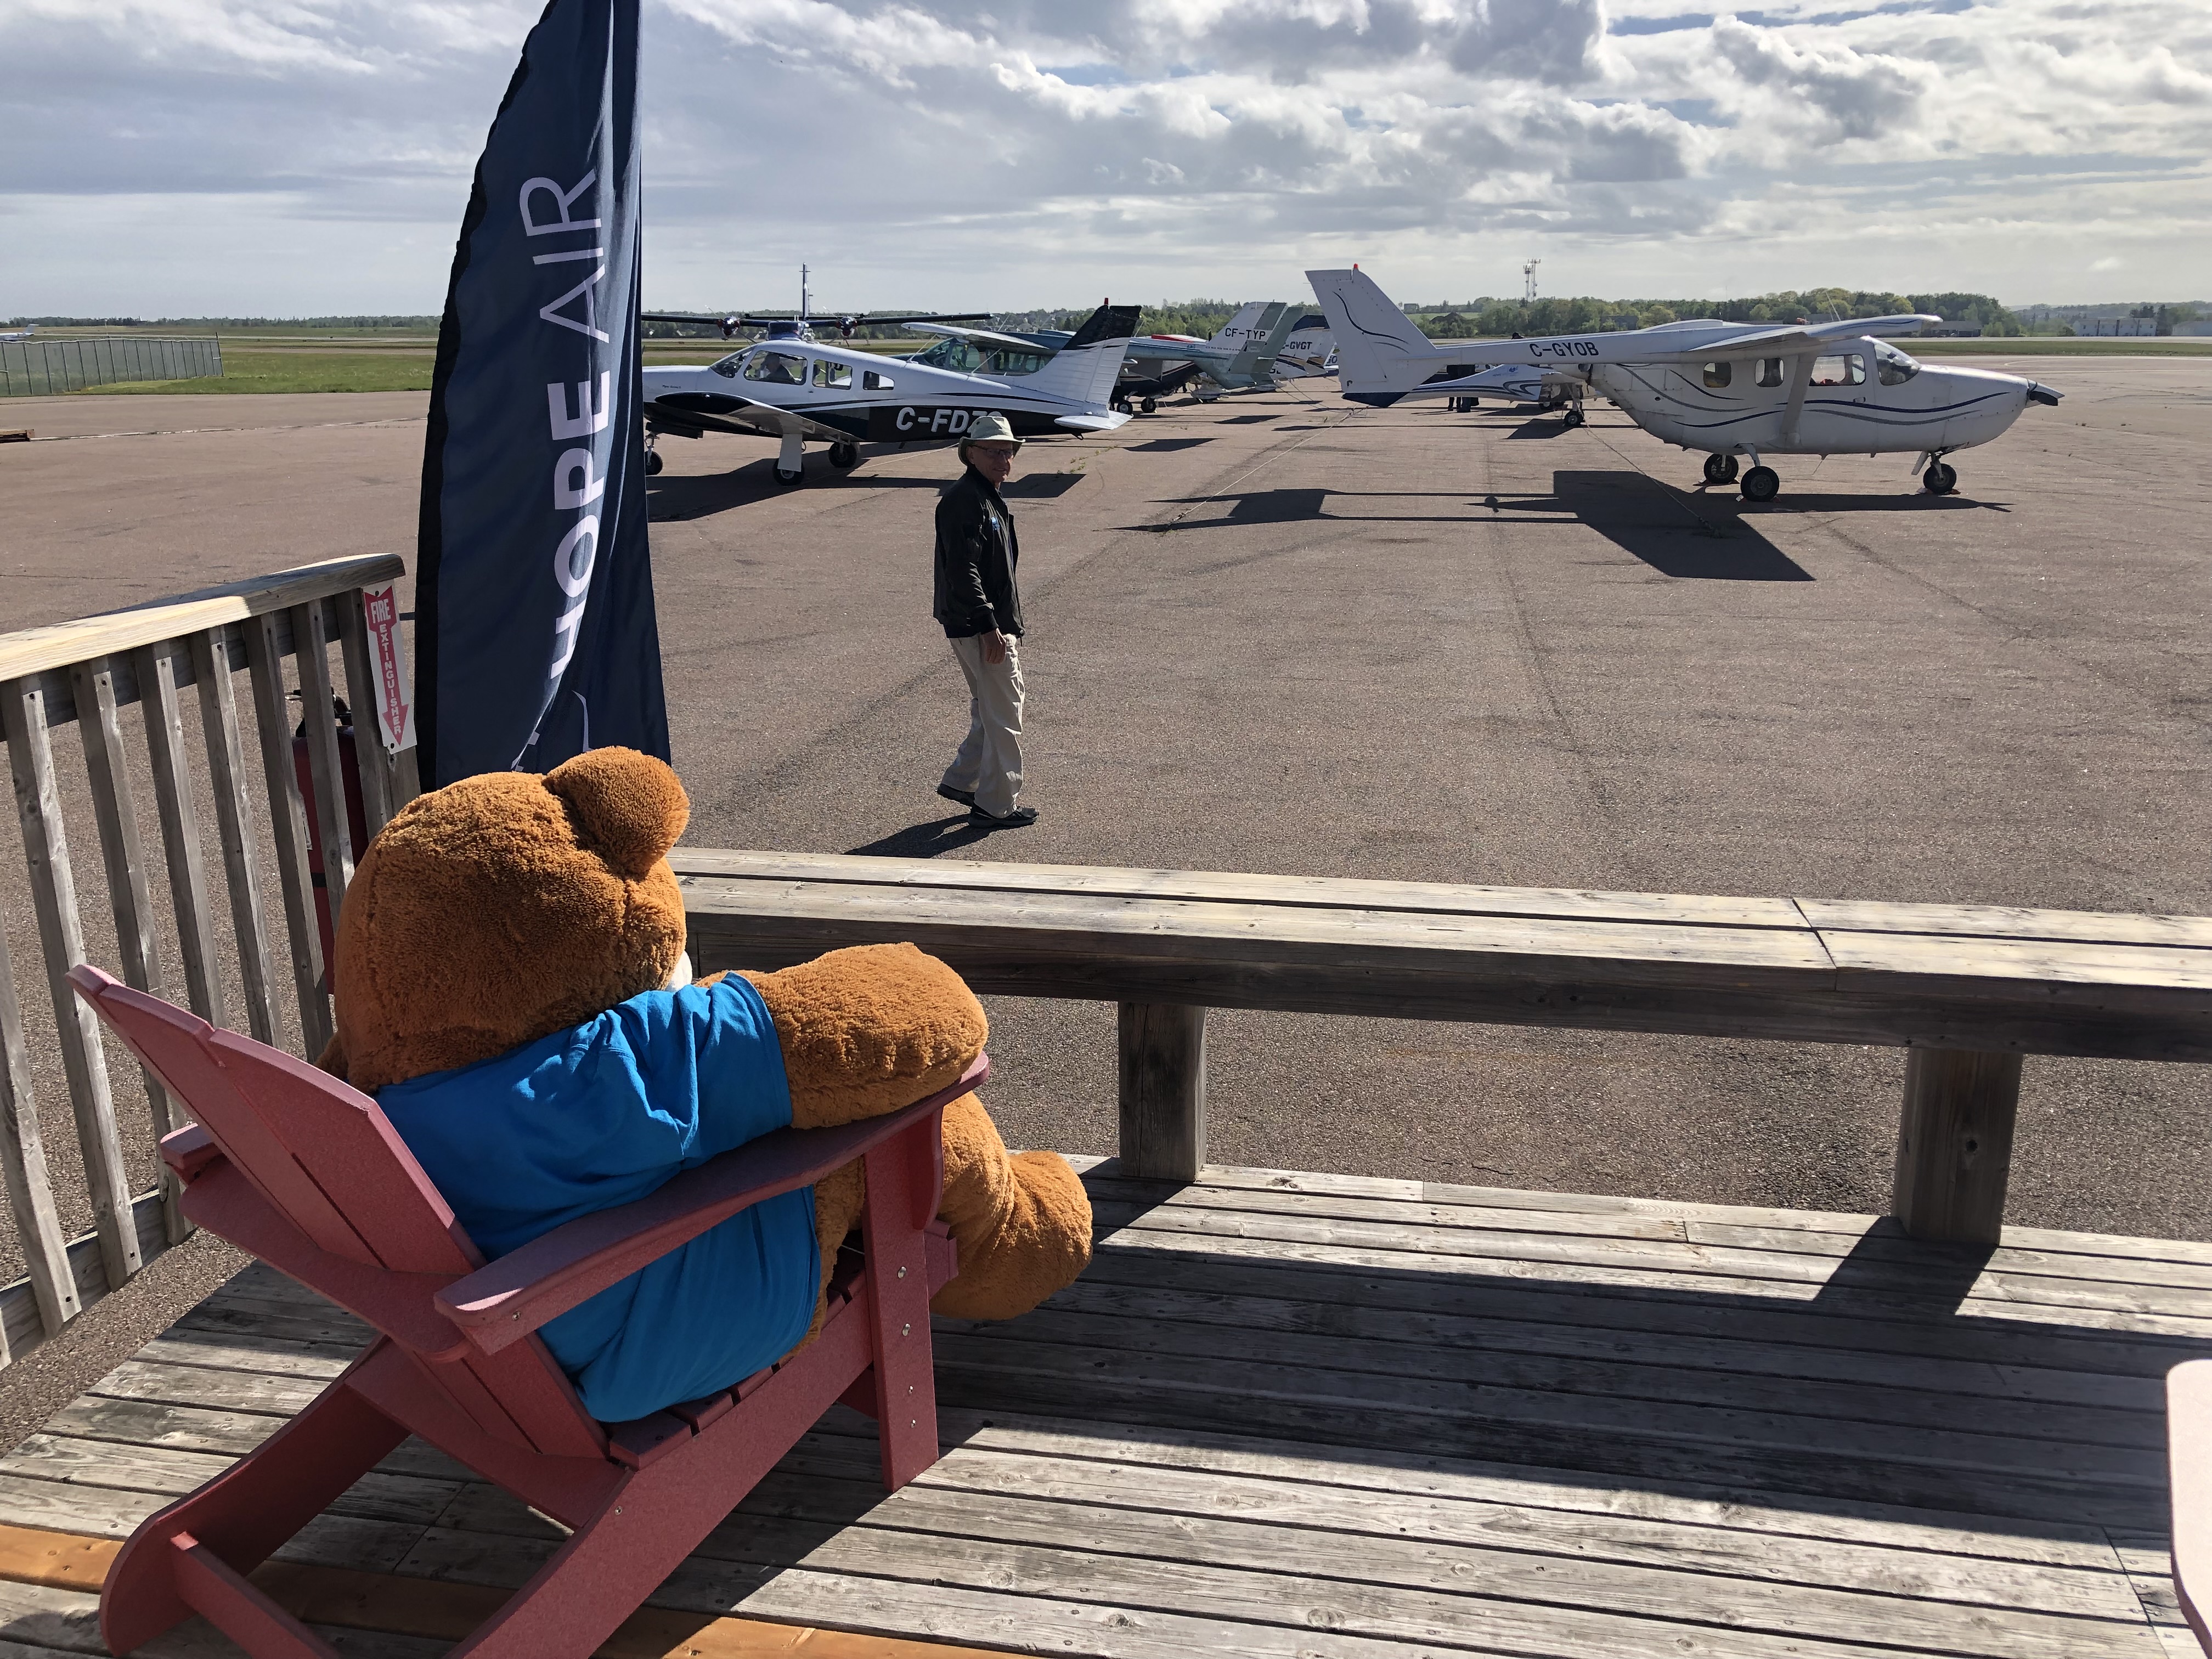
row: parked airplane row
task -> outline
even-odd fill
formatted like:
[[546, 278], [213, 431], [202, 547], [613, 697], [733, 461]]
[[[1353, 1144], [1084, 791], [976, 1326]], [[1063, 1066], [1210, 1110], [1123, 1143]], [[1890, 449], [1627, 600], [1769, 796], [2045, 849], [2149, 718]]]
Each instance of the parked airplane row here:
[[[648, 473], [659, 471], [657, 440], [719, 431], [777, 438], [776, 480], [798, 484], [806, 443], [827, 444], [833, 468], [856, 465], [861, 442], [957, 442], [977, 414], [1000, 412], [1023, 438], [1109, 432], [1184, 390], [1203, 400], [1335, 374], [1344, 398], [1382, 408], [1408, 398], [1444, 398], [1457, 410], [1488, 396], [1560, 410], [1579, 425], [1583, 398], [1594, 390], [1663, 442], [1704, 453], [1706, 483], [1738, 483], [1746, 500], [1771, 501], [1780, 488], [1769, 456], [1909, 453], [1930, 493], [1954, 492], [1958, 474], [1945, 457], [2002, 435], [2030, 403], [2057, 404], [2060, 393], [2020, 375], [1920, 363], [1890, 341], [1941, 319], [1919, 314], [1780, 325], [1697, 320], [1582, 335], [1444, 343], [1432, 340], [1358, 268], [1307, 272], [1320, 309], [1273, 301], [1248, 304], [1212, 337], [1136, 333], [1139, 307], [1102, 305], [1078, 330], [1010, 332], [975, 326], [983, 316], [816, 319], [803, 301], [796, 316], [706, 318], [650, 315], [647, 319], [719, 323], [726, 338], [742, 325], [764, 328], [764, 337], [707, 365], [644, 371]], [[843, 343], [860, 321], [900, 323], [942, 337], [912, 356], [884, 356]]]
[[[775, 437], [780, 443], [773, 475], [783, 485], [802, 482], [805, 444], [825, 444], [832, 467], [854, 466], [860, 442], [956, 442], [978, 413], [1003, 413], [1023, 438], [1113, 431], [1162, 397], [1188, 388], [1203, 400], [1330, 372], [1331, 349], [1319, 317], [1304, 305], [1249, 304], [1209, 340], [1181, 335], [1135, 335], [1139, 307], [1103, 304], [1078, 330], [1013, 333], [973, 326], [982, 316], [812, 317], [804, 286], [797, 315], [710, 317], [646, 313], [645, 320], [718, 325], [726, 339], [744, 326], [763, 329], [763, 338], [704, 366], [647, 368], [643, 374], [648, 474], [660, 471], [658, 440], [714, 432]], [[897, 323], [941, 338], [907, 357], [872, 353], [843, 343], [860, 324]]]
[[1533, 401], [1567, 400], [1576, 415], [1585, 390], [1595, 389], [1652, 435], [1686, 449], [1705, 451], [1705, 480], [1711, 484], [1738, 481], [1746, 500], [1771, 501], [1780, 481], [1765, 456], [1913, 453], [1925, 488], [1938, 495], [1955, 490], [1958, 475], [1944, 457], [2002, 435], [2031, 402], [2055, 406], [2062, 394], [2024, 377], [1975, 368], [1923, 365], [1888, 340], [1942, 319], [1920, 314], [1783, 325], [1685, 320], [1650, 328], [1541, 338], [1438, 343], [1427, 337], [1370, 278], [1357, 268], [1307, 272], [1337, 343], [1343, 396], [1374, 406], [1388, 406], [1410, 397], [1463, 398], [1489, 393]]

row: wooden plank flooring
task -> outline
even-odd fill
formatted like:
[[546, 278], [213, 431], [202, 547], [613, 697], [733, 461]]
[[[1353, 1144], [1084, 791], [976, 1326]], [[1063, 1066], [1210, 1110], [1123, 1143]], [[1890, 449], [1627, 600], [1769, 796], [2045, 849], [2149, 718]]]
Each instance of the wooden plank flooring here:
[[[2015, 1229], [1994, 1253], [1919, 1246], [1875, 1219], [1223, 1168], [1186, 1189], [1121, 1180], [1110, 1163], [1089, 1167], [1100, 1246], [1085, 1279], [1031, 1317], [999, 1326], [938, 1322], [945, 1459], [890, 1498], [876, 1482], [872, 1426], [842, 1409], [825, 1420], [659, 1590], [655, 1607], [1015, 1651], [1151, 1659], [1200, 1652], [1270, 1659], [1393, 1659], [1463, 1654], [1677, 1659], [2072, 1658], [2193, 1654], [2165, 1573], [2162, 1373], [2212, 1347], [2212, 1246]], [[364, 1338], [353, 1319], [260, 1267], [242, 1274], [0, 1461], [0, 1524], [112, 1539], [258, 1443], [344, 1367]], [[428, 1448], [410, 1441], [284, 1551], [288, 1571], [393, 1576], [426, 1597], [521, 1583], [558, 1542], [558, 1528]], [[0, 1658], [99, 1651], [86, 1588], [9, 1582], [0, 1559]], [[410, 1659], [443, 1650], [413, 1626], [343, 1632], [345, 1651]], [[230, 1650], [204, 1628], [157, 1650], [183, 1659]]]

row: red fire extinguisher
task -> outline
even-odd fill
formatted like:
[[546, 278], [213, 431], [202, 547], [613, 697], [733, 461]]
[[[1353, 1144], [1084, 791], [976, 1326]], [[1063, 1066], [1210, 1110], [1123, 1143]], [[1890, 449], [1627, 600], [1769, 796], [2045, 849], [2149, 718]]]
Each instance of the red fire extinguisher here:
[[[304, 716], [293, 739], [293, 757], [300, 793], [306, 807], [309, 864], [325, 970], [323, 989], [331, 990], [334, 958], [334, 921], [330, 906], [318, 796], [314, 786]], [[366, 816], [351, 713], [343, 698], [333, 693], [331, 699], [346, 803], [350, 851], [357, 861], [368, 843]]]

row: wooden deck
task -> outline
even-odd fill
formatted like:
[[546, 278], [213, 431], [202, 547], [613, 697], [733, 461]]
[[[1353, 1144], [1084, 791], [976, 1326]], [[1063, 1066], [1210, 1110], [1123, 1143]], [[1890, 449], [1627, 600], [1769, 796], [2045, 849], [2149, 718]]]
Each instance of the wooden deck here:
[[[939, 1323], [945, 1459], [894, 1498], [876, 1486], [871, 1425], [844, 1413], [823, 1425], [673, 1577], [610, 1652], [885, 1659], [921, 1641], [1110, 1659], [1393, 1659], [1470, 1653], [1644, 1659], [1895, 1659], [1905, 1654], [2058, 1659], [2194, 1654], [2166, 1577], [2162, 1374], [2212, 1346], [2212, 1245], [2013, 1229], [1996, 1252], [1911, 1243], [1885, 1220], [1220, 1168], [1187, 1188], [1124, 1181], [1108, 1164], [1090, 1170], [1101, 1245], [1086, 1278], [1036, 1315], [1000, 1327]], [[363, 1334], [352, 1319], [255, 1267], [180, 1321], [0, 1464], [1, 1658], [100, 1651], [89, 1611], [108, 1540], [259, 1441], [346, 1364]], [[554, 1527], [410, 1442], [263, 1571], [348, 1654], [415, 1659], [442, 1651], [495, 1586], [519, 1584], [547, 1553]], [[199, 1659], [231, 1650], [189, 1626], [149, 1652]]]

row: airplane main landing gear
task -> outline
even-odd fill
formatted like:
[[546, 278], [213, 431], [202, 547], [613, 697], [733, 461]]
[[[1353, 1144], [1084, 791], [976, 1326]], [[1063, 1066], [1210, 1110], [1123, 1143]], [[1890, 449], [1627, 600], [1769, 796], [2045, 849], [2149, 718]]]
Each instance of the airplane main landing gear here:
[[797, 468], [787, 469], [779, 465], [774, 469], [774, 476], [777, 484], [787, 487], [796, 486], [801, 483], [804, 476], [802, 469]]
[[1741, 475], [1741, 493], [1745, 500], [1755, 502], [1771, 501], [1778, 493], [1778, 476], [1772, 469], [1763, 465], [1753, 466]]
[[1706, 456], [1703, 470], [1705, 481], [1710, 484], [1723, 484], [1737, 480], [1739, 467], [1737, 459], [1732, 454], [1713, 453]]
[[1148, 415], [1155, 413], [1158, 406], [1156, 398], [1148, 396], [1142, 398], [1139, 407], [1142, 413]]
[[644, 470], [647, 477], [658, 476], [663, 469], [663, 460], [655, 449], [648, 448], [644, 454]]
[[1567, 407], [1565, 417], [1565, 425], [1570, 428], [1577, 428], [1585, 424], [1585, 416], [1578, 403]]
[[828, 452], [829, 463], [836, 469], [845, 470], [854, 466], [860, 458], [857, 444], [852, 443], [832, 444]]
[[1923, 483], [1930, 495], [1943, 495], [1954, 493], [1957, 486], [1957, 475], [1954, 468], [1938, 459], [1933, 460], [1923, 475]]

